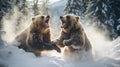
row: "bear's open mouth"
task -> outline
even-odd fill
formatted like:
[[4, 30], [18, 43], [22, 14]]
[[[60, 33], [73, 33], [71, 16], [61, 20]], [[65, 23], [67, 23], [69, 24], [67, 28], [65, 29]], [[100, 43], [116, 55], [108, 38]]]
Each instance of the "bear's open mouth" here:
[[45, 22], [45, 25], [48, 29], [49, 25], [49, 20], [48, 18]]
[[61, 28], [64, 28], [66, 26], [66, 22], [64, 20], [60, 20], [62, 21], [62, 24]]

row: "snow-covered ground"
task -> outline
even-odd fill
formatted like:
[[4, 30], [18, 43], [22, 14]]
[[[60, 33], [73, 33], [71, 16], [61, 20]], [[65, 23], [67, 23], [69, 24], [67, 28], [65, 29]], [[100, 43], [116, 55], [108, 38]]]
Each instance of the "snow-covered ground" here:
[[[90, 37], [92, 43], [93, 49], [93, 58], [92, 58], [88, 60], [83, 61], [79, 60], [75, 61], [63, 59], [65, 58], [60, 54], [55, 51], [51, 51], [47, 53], [48, 54], [42, 57], [36, 57], [33, 53], [27, 52], [23, 51], [25, 50], [19, 49], [17, 47], [9, 45], [4, 46], [0, 48], [0, 67], [120, 67], [120, 59], [119, 54], [120, 56], [120, 49], [119, 51], [120, 45], [120, 38], [119, 38], [112, 42], [108, 41], [105, 39], [101, 37], [99, 37], [98, 35], [101, 35], [100, 34], [96, 32], [95, 34], [95, 32], [91, 30], [93, 32], [94, 32], [94, 36], [90, 35], [93, 37], [91, 39]], [[97, 35], [97, 40], [95, 35]], [[68, 58], [71, 59], [73, 58]], [[75, 57], [76, 59], [76, 56]]]
[[[0, 46], [0, 67], [120, 67], [120, 37], [113, 41], [108, 40], [103, 34], [105, 33], [98, 32], [96, 28], [94, 26], [84, 25], [83, 26], [88, 37], [89, 38], [91, 43], [92, 43], [93, 51], [92, 49], [93, 54], [93, 58], [90, 58], [92, 59], [82, 61], [75, 57], [77, 56], [73, 57], [79, 60], [73, 61], [71, 60], [70, 59], [74, 59], [70, 57], [69, 59], [69, 60], [63, 57], [62, 53], [60, 54], [55, 51], [46, 52], [42, 53], [45, 55], [42, 57], [36, 57], [33, 53], [29, 52], [25, 52], [25, 51], [14, 46], [9, 43], [5, 43], [4, 46]], [[52, 19], [53, 23], [57, 23], [54, 25], [57, 27], [51, 27], [53, 34], [54, 39], [56, 39], [59, 34], [60, 30], [59, 26], [60, 26], [59, 20], [59, 16], [64, 14], [62, 13], [66, 3], [66, 0], [61, 0], [54, 3], [50, 3], [49, 6], [49, 11], [50, 13], [53, 12], [53, 17]], [[7, 31], [7, 36], [5, 40], [9, 41], [13, 37], [14, 37], [12, 29], [13, 29], [13, 27], [8, 25], [13, 25], [15, 22], [15, 20], [14, 20], [17, 15], [17, 13], [14, 14], [16, 15], [13, 15], [12, 19], [8, 20], [5, 19], [5, 27], [7, 27], [3, 30]], [[0, 41], [1, 45], [3, 44]], [[88, 20], [87, 22], [89, 22]]]

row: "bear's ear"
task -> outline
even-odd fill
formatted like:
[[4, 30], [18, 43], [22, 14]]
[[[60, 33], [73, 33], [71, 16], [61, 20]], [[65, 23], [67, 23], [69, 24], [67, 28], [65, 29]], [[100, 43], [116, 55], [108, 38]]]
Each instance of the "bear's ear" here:
[[33, 17], [32, 20], [33, 22], [35, 19], [35, 17]]
[[79, 21], [80, 19], [80, 17], [78, 16], [76, 16], [76, 20]]

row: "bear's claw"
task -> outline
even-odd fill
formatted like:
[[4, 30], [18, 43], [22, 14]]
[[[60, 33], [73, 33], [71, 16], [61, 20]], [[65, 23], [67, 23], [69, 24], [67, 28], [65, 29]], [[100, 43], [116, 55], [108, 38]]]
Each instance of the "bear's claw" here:
[[61, 49], [59, 48], [54, 44], [53, 45], [53, 50], [54, 48], [57, 52], [61, 53]]

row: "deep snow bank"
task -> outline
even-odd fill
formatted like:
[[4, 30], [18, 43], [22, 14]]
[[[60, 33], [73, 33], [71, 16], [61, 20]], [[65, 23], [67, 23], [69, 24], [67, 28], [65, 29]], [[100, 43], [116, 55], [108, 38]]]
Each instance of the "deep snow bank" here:
[[[0, 48], [0, 67], [84, 67], [82, 66], [87, 67], [119, 67], [120, 65], [120, 56], [119, 58], [120, 52], [120, 37], [118, 38], [114, 41], [112, 41], [112, 42], [106, 39], [105, 38], [105, 37], [100, 34], [102, 33], [97, 32], [91, 27], [88, 28], [85, 28], [87, 34], [88, 33], [89, 33], [88, 36], [92, 44], [93, 48], [93, 58], [88, 60], [83, 61], [79, 60], [75, 61], [64, 59], [64, 57], [60, 55], [62, 54], [58, 54], [54, 51], [50, 51], [52, 52], [47, 53], [47, 55], [42, 57], [36, 57], [33, 53], [27, 52], [25, 52], [25, 51], [14, 46], [8, 45], [4, 46]], [[74, 58], [70, 58], [68, 59], [72, 59]], [[89, 30], [91, 31], [88, 31]], [[76, 59], [76, 56], [75, 57]]]
[[[14, 46], [5, 46], [1, 48], [0, 51], [0, 67], [119, 67], [120, 65], [120, 60], [118, 55], [116, 58], [116, 55], [120, 54], [118, 49], [115, 47], [112, 48], [113, 49], [108, 55], [104, 56], [101, 57], [100, 55], [98, 60], [98, 57], [94, 57], [93, 59], [84, 61], [79, 61], [75, 62], [77, 61], [72, 62], [74, 61], [69, 61], [62, 58], [63, 57], [54, 56], [50, 56], [36, 57], [33, 53], [25, 52], [25, 51]], [[119, 41], [120, 43], [120, 38], [117, 39], [117, 40], [112, 43], [117, 43], [116, 47], [117, 45], [118, 46], [120, 47]], [[104, 52], [102, 49], [101, 52]], [[115, 44], [113, 44], [114, 46], [115, 46]], [[114, 52], [114, 57], [113, 55]]]

